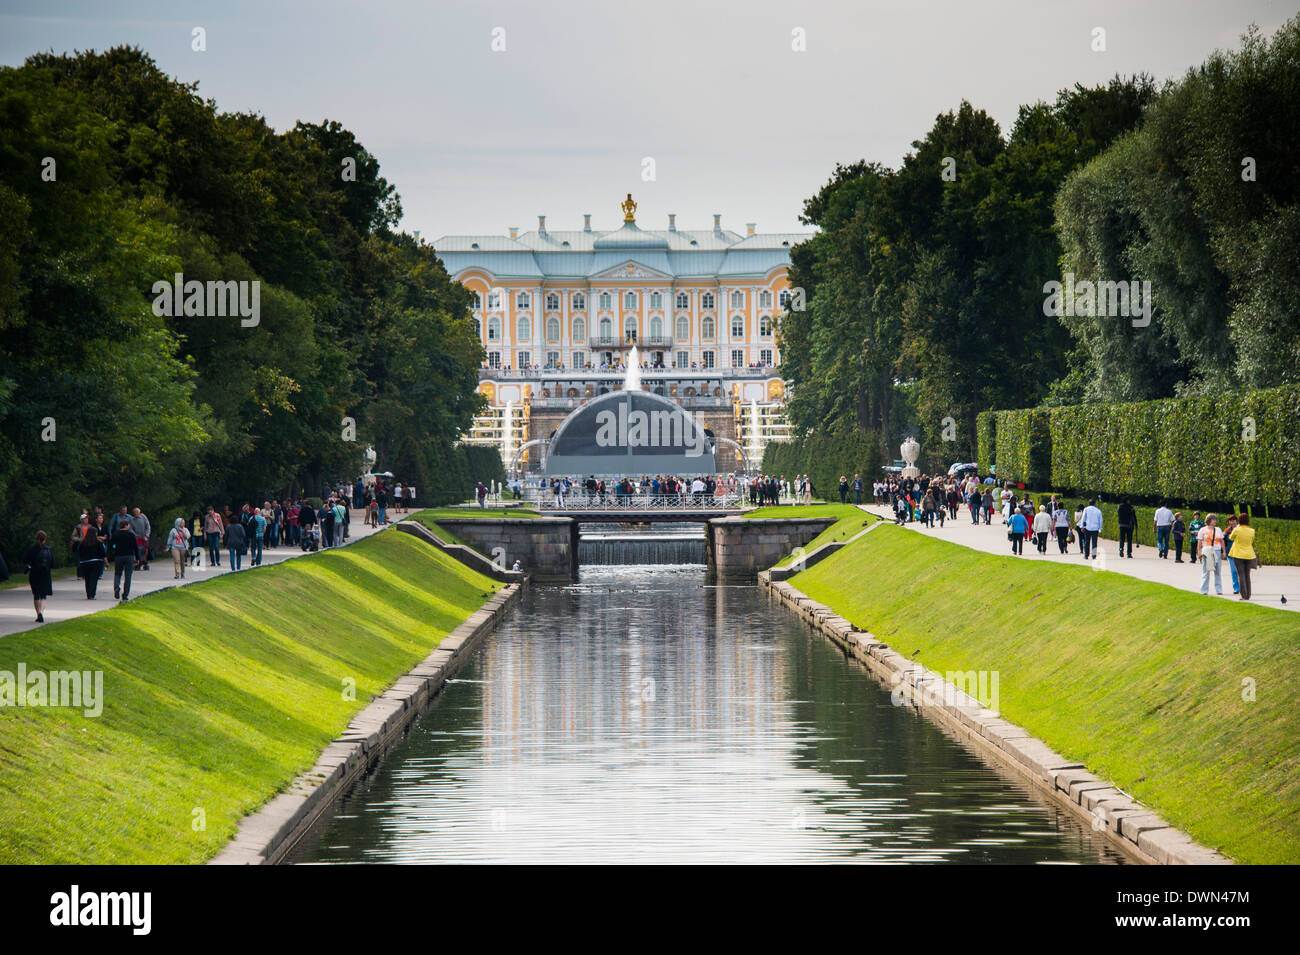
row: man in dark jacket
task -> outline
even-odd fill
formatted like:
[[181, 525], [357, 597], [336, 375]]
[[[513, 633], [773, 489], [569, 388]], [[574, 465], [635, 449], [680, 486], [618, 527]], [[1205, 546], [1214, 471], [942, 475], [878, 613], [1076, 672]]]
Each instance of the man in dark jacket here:
[[[1133, 541], [1136, 524], [1136, 513], [1129, 498], [1125, 497], [1117, 510], [1119, 534], [1119, 556], [1132, 558]], [[1127, 541], [1127, 553], [1124, 552]]]
[[114, 599], [128, 600], [133, 573], [138, 555], [138, 544], [129, 518], [119, 518], [117, 529], [110, 536], [109, 546], [114, 562]]

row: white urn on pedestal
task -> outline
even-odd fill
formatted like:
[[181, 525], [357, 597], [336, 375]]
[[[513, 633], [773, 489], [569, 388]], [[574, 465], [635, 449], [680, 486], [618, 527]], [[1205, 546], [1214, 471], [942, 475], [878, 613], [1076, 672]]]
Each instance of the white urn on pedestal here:
[[905, 465], [901, 472], [901, 477], [919, 478], [920, 470], [915, 466], [915, 462], [919, 455], [920, 445], [913, 437], [908, 436], [900, 446], [900, 452]]

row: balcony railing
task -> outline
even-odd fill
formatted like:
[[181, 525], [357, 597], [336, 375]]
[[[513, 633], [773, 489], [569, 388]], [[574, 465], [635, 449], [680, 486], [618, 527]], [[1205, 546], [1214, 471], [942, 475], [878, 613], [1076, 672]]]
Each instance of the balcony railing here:
[[[712, 378], [723, 380], [738, 378], [763, 378], [780, 377], [779, 366], [750, 367], [740, 368], [722, 367], [702, 368], [698, 364], [692, 368], [679, 368], [668, 366], [661, 368], [643, 367], [641, 374], [643, 383], [649, 378], [677, 380], [695, 378], [701, 379]], [[623, 380], [626, 374], [624, 369], [576, 368], [558, 368], [510, 369], [485, 367], [479, 369], [479, 380], [511, 378], [558, 378], [566, 380], [598, 379], [603, 380]]]

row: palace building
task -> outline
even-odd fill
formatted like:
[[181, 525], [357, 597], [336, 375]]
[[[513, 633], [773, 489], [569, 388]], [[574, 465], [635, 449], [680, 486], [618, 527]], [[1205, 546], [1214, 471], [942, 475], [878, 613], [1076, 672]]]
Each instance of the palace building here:
[[462, 440], [498, 446], [507, 469], [541, 470], [548, 442], [565, 418], [592, 398], [622, 389], [632, 353], [637, 355], [642, 389], [668, 398], [690, 413], [718, 442], [716, 461], [719, 472], [758, 467], [766, 443], [789, 436], [782, 408], [784, 388], [775, 336], [778, 319], [792, 304], [788, 279], [789, 247], [809, 237], [802, 234], [760, 234], [751, 222], [743, 235], [723, 228], [717, 214], [711, 230], [682, 230], [670, 214], [665, 230], [644, 230], [635, 222], [635, 203], [628, 194], [621, 227], [611, 231], [594, 231], [588, 214], [581, 231], [549, 231], [542, 215], [535, 231], [497, 235], [445, 236], [433, 244], [449, 273], [472, 292], [475, 320], [487, 357], [478, 377], [489, 406]]

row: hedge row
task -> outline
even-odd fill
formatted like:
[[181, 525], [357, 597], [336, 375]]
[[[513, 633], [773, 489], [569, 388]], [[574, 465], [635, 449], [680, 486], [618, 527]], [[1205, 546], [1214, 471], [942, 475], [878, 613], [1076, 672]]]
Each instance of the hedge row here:
[[430, 493], [425, 497], [425, 488], [417, 488], [421, 505], [428, 506], [460, 503], [473, 499], [477, 482], [481, 481], [490, 488], [492, 480], [503, 485], [506, 477], [500, 451], [494, 447], [478, 445], [458, 444], [445, 453], [434, 457], [432, 471], [437, 475], [428, 489]]
[[980, 474], [989, 474], [996, 462], [996, 411], [985, 411], [977, 414], [977, 461]]
[[848, 435], [812, 435], [783, 442], [770, 442], [765, 449], [761, 468], [763, 473], [780, 476], [792, 481], [799, 473], [811, 476], [815, 496], [828, 500], [838, 500], [838, 481], [842, 474], [851, 482], [855, 473], [861, 475], [867, 487], [866, 495], [869, 500], [871, 482], [879, 478], [884, 460], [883, 452], [875, 440], [862, 433]]
[[[1300, 565], [1300, 521], [1270, 518], [1251, 517], [1251, 525], [1256, 531], [1255, 545], [1261, 562], [1265, 565]], [[1135, 506], [1137, 523], [1134, 538], [1138, 545], [1155, 547], [1154, 507]], [[1118, 504], [1099, 501], [1096, 505], [1103, 513], [1102, 539], [1118, 540]], [[1072, 517], [1081, 498], [1058, 493], [1057, 497], [1065, 501]], [[1032, 490], [1031, 495], [1038, 505], [1046, 505], [1052, 494]], [[1186, 525], [1192, 521], [1192, 509], [1180, 507], [1174, 509], [1182, 514]], [[1226, 526], [1228, 514], [1219, 512], [1219, 528]], [[1184, 560], [1190, 552], [1190, 542], [1184, 542]], [[1207, 511], [1201, 510], [1202, 519]]]
[[1000, 478], [1078, 491], [1182, 501], [1291, 506], [1300, 502], [1300, 384], [1232, 395], [982, 413], [978, 418], [979, 464], [984, 473], [993, 462]]

